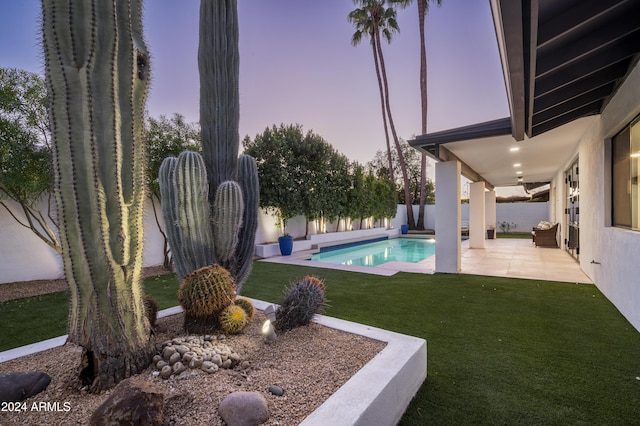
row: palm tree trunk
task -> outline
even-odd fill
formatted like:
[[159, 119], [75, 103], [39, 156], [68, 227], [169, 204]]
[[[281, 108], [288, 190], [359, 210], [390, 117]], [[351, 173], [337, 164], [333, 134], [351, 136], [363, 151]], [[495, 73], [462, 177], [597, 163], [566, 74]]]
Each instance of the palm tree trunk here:
[[385, 110], [385, 99], [382, 78], [380, 71], [378, 55], [376, 48], [375, 38], [372, 34], [372, 43], [371, 43], [373, 52], [375, 67], [379, 90], [381, 106], [384, 128], [386, 141], [388, 165], [389, 169], [389, 178], [391, 182], [395, 182], [395, 175], [393, 165], [390, 142], [387, 120], [387, 116]]
[[[427, 63], [426, 54], [425, 31], [426, 0], [417, 0], [418, 8], [420, 39], [420, 80], [421, 102], [421, 114], [422, 134], [426, 134], [427, 130], [427, 112], [428, 108], [427, 87]], [[421, 153], [421, 169], [420, 192], [420, 197], [417, 229], [424, 230], [425, 226], [426, 181], [426, 153]]]
[[383, 81], [385, 100], [385, 104], [396, 149], [402, 174], [404, 186], [405, 199], [405, 203], [407, 211], [407, 220], [410, 229], [415, 229], [415, 222], [412, 207], [412, 201], [410, 191], [410, 184], [406, 165], [393, 120], [390, 107], [388, 85], [384, 60], [381, 47], [379, 30], [375, 29], [374, 38], [378, 54]]

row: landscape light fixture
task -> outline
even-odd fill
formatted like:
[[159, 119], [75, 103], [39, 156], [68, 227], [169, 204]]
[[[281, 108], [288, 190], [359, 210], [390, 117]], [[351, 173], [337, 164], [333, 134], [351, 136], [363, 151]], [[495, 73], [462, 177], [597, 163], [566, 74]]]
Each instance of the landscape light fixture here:
[[277, 338], [277, 337], [274, 326], [268, 318], [263, 324], [262, 329], [262, 334], [266, 343], [269, 343]]

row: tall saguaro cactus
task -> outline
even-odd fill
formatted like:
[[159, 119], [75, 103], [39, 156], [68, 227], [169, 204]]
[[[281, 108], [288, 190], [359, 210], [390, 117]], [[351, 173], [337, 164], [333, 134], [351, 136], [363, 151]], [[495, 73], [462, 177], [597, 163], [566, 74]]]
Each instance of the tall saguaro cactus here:
[[[166, 158], [160, 170], [159, 179], [162, 193], [163, 213], [166, 223], [174, 224], [174, 229], [169, 231], [168, 236], [179, 279], [196, 269], [217, 263], [227, 269], [234, 278], [238, 294], [250, 271], [254, 252], [259, 204], [259, 187], [256, 163], [252, 157], [244, 155], [238, 157], [239, 141], [239, 63], [237, 2], [233, 0], [202, 0], [200, 11], [200, 37], [198, 55], [200, 75], [200, 116], [202, 149], [208, 187], [208, 198], [201, 195], [203, 172], [200, 161], [186, 161], [199, 154], [183, 152], [178, 158]], [[206, 225], [202, 218], [203, 205], [209, 209], [210, 224]], [[183, 174], [191, 179], [179, 179], [180, 164], [188, 165], [189, 169]], [[191, 251], [195, 247], [199, 248], [198, 254]]]
[[149, 56], [143, 39], [141, 0], [43, 0], [43, 41], [47, 83], [50, 97], [55, 182], [65, 274], [70, 288], [68, 331], [70, 341], [83, 347], [82, 378], [93, 392], [114, 386], [117, 382], [139, 372], [148, 365], [153, 348], [148, 321], [145, 317], [141, 287], [142, 269], [144, 180], [143, 114], [148, 88]]

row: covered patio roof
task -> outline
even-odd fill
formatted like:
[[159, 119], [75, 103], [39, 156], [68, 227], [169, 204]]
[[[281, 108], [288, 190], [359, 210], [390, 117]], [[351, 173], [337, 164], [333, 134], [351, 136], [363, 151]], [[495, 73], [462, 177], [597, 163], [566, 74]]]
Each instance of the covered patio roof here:
[[446, 160], [442, 153], [451, 152], [485, 181], [495, 186], [514, 185], [517, 181], [513, 166], [515, 158], [508, 149], [517, 141], [528, 167], [521, 160], [524, 182], [549, 181], [560, 166], [568, 160], [590, 121], [587, 117], [600, 114], [640, 57], [640, 0], [490, 0], [505, 79], [511, 118], [420, 136], [409, 142], [411, 146], [427, 153], [438, 161]]
[[[464, 163], [461, 174], [473, 181], [484, 180], [489, 188], [519, 185], [518, 176], [522, 177], [523, 183], [542, 182], [550, 182], [557, 170], [573, 155], [580, 138], [594, 121], [594, 117], [584, 117], [530, 139], [526, 137], [523, 141], [516, 142], [509, 129], [495, 132], [475, 132], [476, 129], [486, 129], [497, 123], [491, 122], [420, 136], [409, 142], [413, 147], [425, 152], [438, 161], [446, 161], [452, 159], [451, 154]], [[518, 151], [511, 151], [517, 147]], [[514, 164], [521, 164], [517, 168]]]

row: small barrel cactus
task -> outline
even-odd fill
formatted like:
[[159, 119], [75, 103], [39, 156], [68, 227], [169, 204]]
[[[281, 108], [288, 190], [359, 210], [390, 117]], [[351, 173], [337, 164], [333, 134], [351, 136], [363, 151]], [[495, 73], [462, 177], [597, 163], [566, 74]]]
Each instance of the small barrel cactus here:
[[250, 322], [253, 318], [255, 314], [255, 308], [251, 300], [245, 297], [238, 297], [234, 302], [234, 304], [240, 307], [246, 312], [247, 316], [247, 321]]
[[315, 314], [320, 313], [326, 304], [325, 293], [325, 287], [323, 281], [315, 277], [308, 276], [291, 286], [286, 292], [280, 307], [276, 311], [276, 315], [275, 328], [280, 332], [287, 331], [310, 323]]
[[189, 332], [200, 333], [216, 326], [218, 322], [218, 316], [225, 308], [233, 304], [235, 297], [235, 284], [230, 272], [216, 264], [195, 270], [184, 277], [181, 283], [178, 293], [178, 300], [185, 312], [185, 330]]
[[237, 334], [243, 330], [248, 323], [248, 316], [244, 309], [240, 306], [233, 304], [224, 309], [220, 315], [219, 321], [221, 330], [227, 334]]

